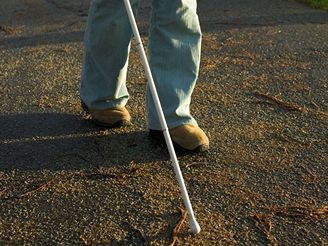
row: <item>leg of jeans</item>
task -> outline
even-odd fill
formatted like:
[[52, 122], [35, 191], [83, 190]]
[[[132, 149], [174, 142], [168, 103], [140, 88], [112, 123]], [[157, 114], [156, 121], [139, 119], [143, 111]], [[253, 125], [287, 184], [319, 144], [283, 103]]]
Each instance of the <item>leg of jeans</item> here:
[[[132, 32], [126, 12], [123, 0], [94, 0], [91, 2], [84, 42], [84, 51], [80, 90], [81, 99], [85, 102], [87, 106], [93, 109], [102, 109], [111, 108], [119, 106], [124, 106], [127, 102], [129, 95], [126, 86], [126, 78], [128, 62], [128, 57]], [[136, 13], [139, 0], [132, 0], [131, 5]]]
[[[196, 0], [153, 0], [153, 11], [150, 31], [149, 54], [149, 60], [161, 103], [169, 129], [184, 124], [190, 124], [197, 125], [196, 120], [190, 115], [190, 108], [191, 96], [198, 76], [200, 59], [201, 41], [201, 33], [198, 16], [196, 12], [197, 6]], [[148, 88], [147, 93], [148, 117], [148, 128], [156, 130], [161, 129], [151, 94]]]

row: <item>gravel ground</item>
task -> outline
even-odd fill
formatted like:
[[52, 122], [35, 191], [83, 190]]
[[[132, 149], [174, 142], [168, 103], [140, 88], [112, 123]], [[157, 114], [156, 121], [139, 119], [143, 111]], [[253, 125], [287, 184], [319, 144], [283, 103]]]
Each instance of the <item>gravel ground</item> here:
[[[83, 45], [82, 41], [89, 2], [77, 0], [2, 0], [0, 12], [0, 192], [0, 245], [170, 245], [277, 245], [328, 245], [328, 55], [328, 13], [288, 0], [234, 0], [199, 0], [199, 14], [203, 30], [203, 52], [200, 77], [193, 96], [192, 110], [200, 125], [210, 135], [211, 151], [205, 154], [178, 157], [197, 218], [202, 228], [201, 233], [195, 236], [190, 233], [187, 222], [183, 221], [183, 204], [168, 155], [163, 147], [157, 145], [149, 139], [146, 124], [145, 99], [145, 80], [136, 49], [132, 48], [128, 86], [131, 96], [128, 106], [134, 119], [131, 127], [109, 130], [94, 126], [82, 112], [79, 103], [79, 82]], [[150, 3], [146, 0], [142, 4], [138, 18], [141, 31], [146, 43]], [[183, 222], [181, 227], [172, 233], [179, 221]]]

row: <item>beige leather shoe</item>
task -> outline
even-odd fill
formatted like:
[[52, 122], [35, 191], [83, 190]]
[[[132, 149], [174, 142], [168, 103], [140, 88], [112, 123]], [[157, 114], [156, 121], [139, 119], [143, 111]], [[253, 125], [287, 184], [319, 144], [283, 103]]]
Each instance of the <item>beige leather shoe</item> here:
[[131, 117], [129, 113], [125, 107], [117, 107], [108, 109], [100, 110], [95, 110], [89, 109], [83, 101], [81, 101], [81, 105], [84, 110], [91, 115], [93, 121], [98, 125], [103, 126], [108, 128], [112, 128], [117, 127], [126, 126], [131, 124]]
[[[203, 152], [209, 149], [209, 140], [203, 130], [197, 126], [192, 125], [188, 124], [185, 124], [169, 130], [174, 146], [177, 150], [188, 153], [194, 153]], [[156, 140], [165, 141], [162, 131], [154, 130], [149, 130], [152, 138]]]

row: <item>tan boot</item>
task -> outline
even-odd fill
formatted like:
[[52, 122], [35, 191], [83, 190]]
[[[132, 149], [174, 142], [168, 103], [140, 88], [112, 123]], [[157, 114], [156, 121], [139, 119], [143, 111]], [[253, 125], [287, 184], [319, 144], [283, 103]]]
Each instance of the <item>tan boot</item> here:
[[[188, 124], [185, 124], [169, 130], [174, 146], [177, 150], [188, 153], [194, 153], [203, 152], [209, 149], [209, 140], [203, 130], [197, 126], [192, 125]], [[150, 134], [154, 139], [163, 141], [164, 137], [162, 131], [150, 130]]]
[[91, 115], [93, 121], [98, 125], [110, 128], [125, 126], [130, 125], [131, 123], [131, 117], [129, 113], [125, 107], [117, 107], [108, 109], [100, 110], [96, 110], [90, 109], [83, 103], [85, 102], [81, 102], [82, 107], [85, 111]]

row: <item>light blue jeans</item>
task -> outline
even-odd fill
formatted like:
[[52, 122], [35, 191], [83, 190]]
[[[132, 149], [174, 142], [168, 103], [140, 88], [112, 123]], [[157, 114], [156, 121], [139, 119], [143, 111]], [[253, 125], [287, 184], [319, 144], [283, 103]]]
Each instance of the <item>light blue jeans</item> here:
[[[196, 120], [190, 115], [190, 108], [191, 96], [198, 76], [200, 59], [201, 43], [201, 33], [198, 16], [196, 12], [197, 6], [197, 0], [153, 0], [148, 50], [148, 58], [166, 120], [169, 128], [173, 128], [180, 125], [187, 124], [197, 125]], [[131, 38], [132, 32], [126, 11], [122, 0], [92, 0], [85, 35], [83, 65], [80, 90], [81, 98], [90, 109], [103, 109], [126, 105], [129, 95], [126, 86], [126, 79]], [[161, 128], [149, 88], [147, 88], [147, 97], [148, 127], [155, 130], [161, 130]], [[135, 14], [139, 4], [139, 0], [131, 0], [131, 4]]]

